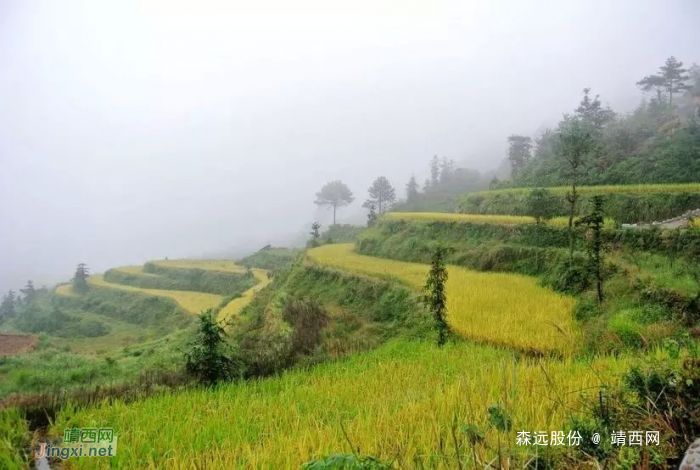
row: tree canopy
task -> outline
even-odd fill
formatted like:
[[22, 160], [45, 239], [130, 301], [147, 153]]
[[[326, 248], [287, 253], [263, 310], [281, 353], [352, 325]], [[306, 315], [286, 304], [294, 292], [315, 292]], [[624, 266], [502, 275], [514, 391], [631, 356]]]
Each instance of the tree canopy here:
[[354, 197], [352, 192], [341, 180], [336, 180], [325, 184], [320, 191], [316, 193], [316, 199], [314, 203], [320, 206], [325, 206], [332, 207], [333, 211], [333, 224], [336, 225], [336, 215], [337, 209], [348, 205], [354, 201]]

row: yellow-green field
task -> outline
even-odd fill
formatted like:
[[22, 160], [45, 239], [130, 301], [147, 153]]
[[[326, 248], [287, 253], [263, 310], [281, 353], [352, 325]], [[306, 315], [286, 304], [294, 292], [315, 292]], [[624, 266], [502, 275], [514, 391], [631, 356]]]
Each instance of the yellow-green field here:
[[[581, 186], [577, 187], [577, 192], [582, 195], [605, 194], [632, 194], [687, 193], [700, 193], [700, 183], [687, 183], [683, 184], [650, 184], [628, 185], [611, 185], [589, 186]], [[522, 187], [520, 188], [510, 188], [476, 192], [471, 194], [478, 195], [513, 194], [528, 194], [533, 188]], [[567, 186], [560, 186], [547, 188], [552, 194], [559, 195], [564, 195], [572, 189]]]
[[150, 295], [170, 298], [176, 301], [182, 308], [191, 313], [197, 314], [204, 310], [217, 307], [221, 302], [223, 297], [219, 295], [190, 291], [161, 290], [157, 289], [146, 289], [125, 285], [108, 282], [104, 280], [103, 276], [98, 274], [88, 276], [88, 284], [93, 287], [102, 288], [116, 289]]
[[147, 273], [143, 271], [143, 266], [123, 266], [121, 267], [113, 268], [113, 271], [121, 272], [122, 273], [134, 275], [143, 276], [157, 277], [157, 274]]
[[[391, 220], [410, 220], [439, 221], [460, 222], [480, 224], [509, 225], [534, 224], [535, 218], [528, 216], [500, 215], [476, 214], [448, 213], [428, 212], [390, 212], [383, 215], [384, 218]], [[568, 217], [562, 216], [546, 220], [546, 225], [558, 227], [568, 227]], [[605, 218], [605, 228], [614, 228], [615, 224], [614, 219]]]
[[181, 259], [179, 260], [155, 260], [150, 262], [156, 265], [168, 268], [193, 269], [193, 268], [206, 270], [221, 271], [226, 272], [241, 273], [245, 272], [244, 268], [237, 265], [232, 261], [226, 260], [197, 260]]
[[223, 308], [219, 311], [217, 319], [219, 321], [224, 321], [238, 314], [252, 299], [256, 293], [268, 285], [270, 281], [267, 276], [267, 271], [261, 269], [253, 268], [252, 270], [254, 275], [258, 282], [256, 285], [247, 290], [239, 297], [232, 300]]
[[[573, 299], [539, 286], [535, 278], [507, 273], [479, 272], [456, 266], [448, 266], [447, 295], [448, 321], [456, 332], [470, 339], [492, 344], [505, 345], [529, 351], [571, 353], [578, 342], [579, 333], [572, 315]], [[353, 253], [353, 244], [331, 244], [308, 250], [309, 259], [324, 265], [372, 275], [389, 276], [403, 280], [418, 290], [424, 285], [429, 267], [424, 264], [403, 262], [366, 256]]]
[[[515, 445], [517, 430], [544, 431], [564, 430], [568, 414], [579, 408], [579, 391], [594, 395], [603, 382], [614, 384], [622, 371], [635, 360], [626, 357], [596, 359], [589, 363], [578, 360], [514, 360], [507, 351], [468, 343], [449, 345], [441, 349], [424, 342], [392, 342], [377, 350], [306, 370], [291, 371], [275, 378], [246, 381], [223, 386], [215, 390], [200, 389], [181, 393], [171, 393], [127, 404], [119, 402], [78, 410], [64, 409], [57, 418], [52, 432], [60, 436], [67, 427], [113, 427], [120, 440], [117, 456], [110, 459], [72, 459], [66, 462], [70, 468], [260, 468], [271, 469], [296, 468], [309, 459], [340, 452], [351, 453], [341, 426], [347, 431], [348, 438], [362, 454], [376, 456], [388, 462], [398, 457], [400, 468], [417, 468], [417, 458], [428, 468], [457, 468], [455, 448], [450, 430], [453, 421], [459, 426], [473, 423], [485, 432], [486, 441], [476, 446], [481, 468], [496, 455], [498, 445], [519, 454], [527, 450]], [[513, 430], [500, 434], [488, 425], [488, 406], [502, 404], [512, 419]], [[464, 468], [473, 468], [469, 446], [458, 431]]]

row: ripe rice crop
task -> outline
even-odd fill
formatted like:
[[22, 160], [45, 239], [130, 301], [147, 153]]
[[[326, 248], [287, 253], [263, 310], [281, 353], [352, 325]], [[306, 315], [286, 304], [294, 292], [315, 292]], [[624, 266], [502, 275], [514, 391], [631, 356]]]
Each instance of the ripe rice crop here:
[[58, 285], [55, 289], [55, 293], [59, 295], [66, 296], [73, 296], [74, 294], [71, 284], [60, 284], [62, 285]]
[[[450, 213], [428, 212], [389, 212], [383, 215], [383, 218], [390, 220], [411, 220], [460, 222], [480, 224], [509, 225], [534, 224], [535, 218], [528, 216], [502, 215], [476, 214]], [[568, 227], [568, 217], [563, 216], [561, 217], [555, 217], [546, 221], [546, 225], [557, 227]], [[605, 228], [614, 228], [615, 224], [614, 219], [605, 218]]]
[[244, 268], [235, 264], [233, 261], [225, 260], [197, 260], [181, 259], [179, 260], [155, 260], [150, 262], [156, 265], [167, 268], [196, 269], [219, 271], [237, 273], [241, 273], [245, 272]]
[[[448, 322], [455, 331], [467, 338], [491, 344], [505, 345], [527, 351], [572, 353], [578, 340], [578, 332], [572, 316], [573, 298], [559, 294], [537, 284], [536, 278], [508, 273], [478, 272], [455, 266], [449, 266], [446, 289], [448, 316]], [[353, 244], [331, 244], [308, 250], [308, 257], [314, 261], [332, 267], [373, 275], [384, 275], [400, 279], [418, 290], [422, 290], [429, 267], [424, 264], [403, 262], [360, 255], [352, 252]]]
[[93, 287], [102, 288], [117, 289], [144, 294], [170, 298], [176, 301], [182, 308], [191, 313], [197, 314], [204, 310], [218, 306], [221, 302], [223, 297], [219, 295], [190, 291], [161, 290], [157, 289], [146, 289], [125, 285], [112, 283], [105, 281], [102, 275], [90, 275], [88, 278], [88, 284]]
[[[472, 452], [458, 426], [473, 424], [485, 433], [485, 442], [475, 445], [480, 468], [496, 456], [498, 446], [516, 454], [520, 469], [528, 458], [522, 454], [534, 450], [516, 446], [516, 431], [563, 431], [570, 412], [580, 409], [579, 391], [595, 396], [602, 381], [614, 385], [620, 373], [636, 360], [626, 357], [583, 360], [521, 359], [516, 362], [506, 350], [466, 343], [449, 344], [440, 349], [428, 342], [393, 341], [377, 350], [307, 369], [289, 371], [278, 377], [227, 384], [213, 390], [202, 388], [179, 393], [173, 392], [126, 404], [120, 401], [82, 409], [63, 408], [50, 432], [61, 436], [65, 427], [113, 427], [120, 441], [117, 455], [109, 459], [73, 458], [65, 462], [71, 468], [298, 468], [304, 461], [339, 452], [352, 453], [347, 440], [364, 455], [373, 455], [387, 462], [397, 458], [400, 468], [416, 468], [418, 458], [425, 468], [456, 468], [457, 453], [450, 429], [456, 423], [464, 468], [473, 468]], [[512, 420], [512, 430], [502, 433], [488, 425], [488, 406], [501, 403]]]
[[219, 312], [217, 318], [218, 321], [224, 321], [233, 316], [237, 315], [252, 299], [256, 293], [268, 285], [270, 281], [265, 270], [261, 269], [253, 268], [252, 271], [258, 283], [254, 286], [247, 290], [239, 297], [232, 300], [223, 308]]

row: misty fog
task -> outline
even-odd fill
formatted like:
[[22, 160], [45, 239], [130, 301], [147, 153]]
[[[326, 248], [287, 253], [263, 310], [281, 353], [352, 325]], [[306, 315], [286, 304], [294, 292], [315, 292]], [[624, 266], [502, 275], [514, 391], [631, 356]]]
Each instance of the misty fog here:
[[315, 218], [327, 225], [332, 214], [313, 205], [315, 192], [328, 180], [341, 179], [356, 193], [355, 205], [339, 211], [339, 222], [364, 219], [361, 203], [371, 181], [379, 175], [386, 175], [400, 193], [413, 172], [420, 182], [426, 178], [429, 159], [435, 154], [455, 159], [459, 165], [483, 171], [496, 168], [505, 155], [509, 133], [533, 134], [575, 108], [585, 86], [620, 113], [630, 109], [642, 99], [634, 83], [671, 54], [696, 61], [700, 39], [700, 1], [554, 1], [268, 1], [246, 2], [41, 1], [3, 0], [0, 9], [0, 291], [20, 287], [30, 278], [40, 285], [69, 279], [77, 262], [86, 262], [94, 272], [154, 258], [200, 256], [210, 253], [251, 251], [268, 243], [294, 243]]

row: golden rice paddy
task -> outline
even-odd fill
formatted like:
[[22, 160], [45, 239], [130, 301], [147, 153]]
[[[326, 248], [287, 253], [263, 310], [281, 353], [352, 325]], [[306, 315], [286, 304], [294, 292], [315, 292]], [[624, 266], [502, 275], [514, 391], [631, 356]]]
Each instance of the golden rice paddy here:
[[[505, 345], [528, 351], [572, 353], [578, 341], [578, 332], [572, 315], [573, 299], [538, 285], [535, 278], [509, 273], [478, 272], [456, 266], [449, 266], [446, 289], [448, 316], [448, 322], [455, 331], [466, 338], [490, 344]], [[429, 269], [428, 265], [370, 257], [353, 253], [353, 244], [331, 244], [308, 250], [309, 259], [324, 265], [372, 275], [389, 276], [405, 281], [417, 290], [422, 289]]]
[[105, 281], [102, 275], [90, 275], [87, 280], [89, 285], [93, 287], [115, 289], [156, 296], [169, 298], [174, 300], [185, 310], [191, 313], [197, 314], [204, 310], [217, 307], [221, 302], [223, 297], [219, 295], [190, 291], [182, 291], [140, 288], [131, 286], [113, 283]]

